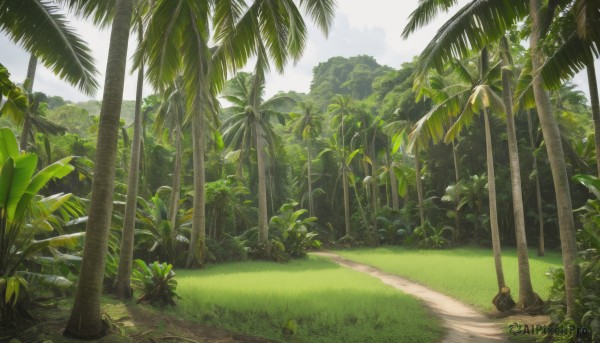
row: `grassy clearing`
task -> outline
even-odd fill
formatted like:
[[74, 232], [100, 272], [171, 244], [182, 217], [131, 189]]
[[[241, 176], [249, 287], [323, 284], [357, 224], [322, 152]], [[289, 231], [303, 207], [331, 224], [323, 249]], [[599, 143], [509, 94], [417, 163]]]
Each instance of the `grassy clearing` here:
[[[443, 331], [438, 320], [430, 316], [419, 301], [383, 284], [378, 280], [342, 267], [317, 257], [311, 257], [304, 260], [296, 260], [284, 265], [266, 262], [245, 262], [211, 266], [201, 271], [177, 271], [178, 292], [182, 299], [174, 309], [179, 315], [230, 330], [277, 340], [300, 342], [396, 342], [400, 339], [413, 342], [434, 342], [441, 338]], [[284, 328], [291, 319], [297, 323], [296, 332], [292, 335], [284, 333]]]
[[[429, 286], [436, 290], [487, 311], [492, 309], [491, 301], [496, 292], [496, 278], [491, 250], [471, 248], [466, 249], [432, 250], [414, 250], [397, 247], [382, 247], [374, 249], [357, 249], [337, 251], [339, 255], [354, 261], [374, 266], [386, 272], [400, 275]], [[550, 268], [563, 265], [560, 253], [549, 252], [543, 257], [538, 257], [533, 249], [529, 253], [531, 278], [534, 289], [542, 298], [546, 300], [551, 282], [545, 274]], [[514, 298], [518, 298], [518, 275], [516, 251], [512, 249], [504, 249], [502, 258], [505, 277], [507, 285], [511, 288]]]

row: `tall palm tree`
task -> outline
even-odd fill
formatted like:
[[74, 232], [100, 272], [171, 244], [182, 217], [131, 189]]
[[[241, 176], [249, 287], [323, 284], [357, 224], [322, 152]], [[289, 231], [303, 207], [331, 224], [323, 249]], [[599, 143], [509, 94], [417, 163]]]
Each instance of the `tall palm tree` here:
[[[129, 300], [132, 296], [132, 292], [130, 282], [133, 260], [135, 223], [137, 208], [138, 187], [139, 177], [141, 151], [142, 121], [142, 104], [144, 77], [144, 64], [143, 60], [138, 67], [138, 72], [133, 130], [133, 139], [131, 143], [131, 150], [129, 166], [126, 201], [121, 241], [119, 262], [113, 292], [120, 298]], [[138, 35], [138, 44], [142, 44], [144, 33], [143, 17], [149, 10], [147, 1], [139, 0], [135, 2], [133, 19], [134, 27]]]
[[[266, 149], [273, 146], [277, 136], [273, 129], [270, 119], [282, 113], [277, 112], [278, 107], [294, 102], [294, 99], [284, 95], [277, 95], [267, 101], [263, 101], [264, 81], [254, 74], [240, 72], [232, 80], [228, 82], [223, 92], [222, 97], [233, 105], [225, 109], [226, 118], [223, 122], [223, 140], [228, 146], [234, 149], [244, 151], [254, 148], [256, 152], [258, 180], [258, 201], [259, 213], [258, 217], [259, 237], [259, 243], [265, 243], [268, 239], [268, 234], [266, 180], [265, 174], [266, 170]], [[240, 163], [245, 159], [241, 155]]]
[[[503, 104], [501, 100], [493, 93], [488, 85], [483, 84], [474, 87], [463, 112], [454, 125], [449, 130], [445, 140], [454, 140], [458, 130], [462, 127], [464, 120], [469, 120], [469, 117], [479, 112], [483, 112], [485, 130], [486, 152], [488, 184], [488, 192], [490, 215], [490, 222], [494, 255], [494, 259], [498, 286], [498, 295], [503, 293], [506, 288], [502, 265], [496, 201], [495, 175], [493, 157], [492, 141], [488, 109], [493, 109], [497, 111], [504, 111]], [[480, 70], [481, 80], [485, 78], [488, 70], [487, 65], [487, 50], [483, 49], [481, 55]], [[504, 310], [496, 304], [499, 309]]]
[[100, 301], [106, 256], [108, 245], [108, 237], [112, 212], [112, 207], [119, 123], [123, 92], [130, 24], [132, 15], [132, 0], [117, 0], [114, 19], [112, 26], [102, 105], [100, 115], [92, 190], [81, 271], [74, 304], [65, 333], [76, 337], [87, 338], [97, 337], [103, 334], [103, 326], [100, 308]]
[[164, 97], [158, 109], [154, 126], [154, 130], [157, 135], [161, 136], [164, 130], [168, 130], [169, 135], [174, 142], [175, 150], [171, 200], [170, 198], [169, 208], [171, 227], [175, 227], [177, 216], [179, 203], [181, 184], [182, 162], [183, 151], [182, 146], [182, 142], [184, 126], [184, 119], [186, 116], [186, 99], [183, 80], [181, 74], [172, 85], [166, 89]]
[[[549, 96], [544, 86], [543, 79], [539, 77], [535, 77], [532, 84], [538, 114], [552, 172], [556, 196], [561, 244], [565, 276], [565, 287], [567, 310], [567, 316], [573, 318], [576, 309], [575, 292], [580, 283], [579, 269], [575, 261], [577, 257], [577, 249], [575, 235], [575, 231], [569, 183], [558, 124], [553, 114]], [[540, 47], [542, 20], [540, 0], [529, 0], [529, 6], [531, 22], [530, 50], [532, 65], [532, 70], [538, 70], [543, 66], [544, 57], [541, 45]]]
[[548, 58], [543, 61], [543, 65], [540, 70], [545, 85], [552, 89], [558, 89], [564, 82], [573, 78], [576, 73], [585, 68], [587, 74], [593, 120], [594, 124], [597, 172], [600, 176], [600, 105], [594, 60], [600, 56], [600, 11], [598, 11], [598, 4], [593, 0], [566, 0], [553, 2], [549, 4], [542, 21], [540, 29], [543, 33], [545, 44], [545, 49], [553, 48]]
[[[536, 200], [538, 216], [538, 223], [539, 227], [538, 234], [538, 256], [545, 256], [544, 235], [544, 219], [542, 205], [541, 191], [537, 159], [537, 156], [534, 152], [533, 157], [533, 172], [535, 176]], [[533, 128], [531, 112], [528, 108], [526, 111], [527, 116], [528, 130], [529, 138], [532, 151], [536, 149], [536, 146], [533, 135]]]
[[315, 107], [313, 103], [301, 102], [298, 105], [301, 111], [300, 113], [290, 113], [291, 119], [290, 126], [292, 132], [297, 139], [305, 140], [307, 155], [307, 169], [308, 189], [309, 211], [309, 216], [314, 216], [314, 204], [312, 186], [312, 160], [311, 147], [314, 141], [321, 132], [322, 128], [321, 119], [315, 112]]
[[339, 136], [341, 137], [342, 162], [341, 167], [344, 204], [344, 206], [345, 237], [351, 238], [350, 213], [349, 193], [348, 184], [348, 173], [346, 159], [346, 152], [345, 137], [346, 133], [345, 128], [345, 121], [344, 117], [350, 115], [352, 111], [350, 103], [350, 99], [348, 96], [338, 95], [333, 98], [333, 99], [328, 108], [328, 112], [332, 114], [334, 119], [333, 124], [337, 122], [341, 123]]
[[[439, 30], [420, 56], [418, 70], [418, 80], [422, 81], [428, 70], [433, 67], [440, 70], [451, 59], [467, 56], [472, 49], [479, 50], [491, 43], [497, 41], [508, 32], [510, 28], [528, 15], [531, 20], [530, 46], [533, 71], [539, 72], [544, 64], [544, 54], [540, 45], [543, 20], [541, 10], [541, 2], [537, 0], [510, 2], [498, 0], [473, 0], [459, 10]], [[580, 283], [577, 267], [575, 263], [576, 253], [574, 222], [564, 155], [561, 144], [560, 131], [552, 112], [548, 95], [543, 86], [547, 76], [542, 77], [534, 77], [532, 84], [543, 134], [552, 170], [558, 211], [560, 236], [566, 277], [567, 309], [569, 316], [573, 314], [575, 303], [574, 291]], [[403, 33], [405, 37], [434, 18], [439, 11], [446, 11], [457, 1], [452, 0], [435, 3], [425, 2], [411, 14], [411, 18]]]
[[505, 112], [506, 116], [507, 134], [512, 191], [515, 233], [517, 244], [519, 271], [519, 306], [526, 308], [542, 303], [541, 299], [533, 290], [530, 274], [525, 226], [524, 211], [521, 184], [521, 173], [515, 125], [512, 105], [513, 105], [511, 81], [512, 76], [510, 72], [513, 66], [509, 43], [505, 35], [500, 41], [500, 50], [502, 69], [502, 92]]
[[[418, 121], [411, 134], [411, 145], [426, 142], [431, 139], [435, 142], [439, 141], [447, 129], [448, 131], [445, 138], [447, 144], [455, 140], [465, 124], [473, 122], [473, 117], [480, 112], [483, 114], [485, 134], [490, 220], [494, 258], [498, 287], [498, 295], [502, 294], [506, 286], [502, 265], [496, 201], [495, 175], [494, 168], [491, 132], [488, 109], [492, 109], [498, 112], [505, 112], [503, 101], [493, 91], [490, 85], [490, 75], [495, 74], [489, 67], [489, 59], [487, 49], [481, 51], [479, 63], [479, 77], [473, 77], [468, 70], [462, 63], [454, 62], [453, 69], [465, 85], [456, 84], [453, 88], [457, 89], [453, 95], [441, 90], [443, 80], [437, 76], [433, 78], [432, 83], [436, 84], [435, 91], [427, 91], [438, 104], [428, 113]], [[458, 118], [452, 125], [452, 120], [460, 113]]]
[[[278, 70], [282, 71], [290, 55], [297, 60], [302, 54], [306, 36], [306, 25], [296, 5], [292, 0], [278, 1], [256, 0], [248, 6], [244, 0], [217, 1], [213, 0], [196, 1], [186, 0], [160, 0], [153, 12], [144, 46], [148, 51], [148, 74], [152, 83], [161, 87], [173, 81], [178, 74], [186, 75], [185, 89], [188, 94], [188, 110], [194, 134], [195, 193], [194, 218], [188, 266], [196, 259], [198, 264], [203, 264], [204, 237], [205, 233], [204, 192], [204, 142], [205, 130], [203, 115], [215, 117], [217, 104], [214, 98], [224, 84], [228, 73], [243, 67], [251, 56], [257, 56], [259, 80], [268, 68], [269, 56], [273, 59]], [[334, 0], [305, 0], [298, 4], [326, 33], [333, 20]], [[209, 34], [209, 16], [212, 12], [213, 41], [218, 45], [211, 52], [208, 46]], [[183, 50], [183, 59], [178, 58]]]

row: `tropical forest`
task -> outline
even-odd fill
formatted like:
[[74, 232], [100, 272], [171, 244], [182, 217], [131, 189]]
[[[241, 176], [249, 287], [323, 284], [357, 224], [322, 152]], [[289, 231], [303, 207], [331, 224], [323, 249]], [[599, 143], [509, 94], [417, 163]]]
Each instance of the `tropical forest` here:
[[0, 0], [0, 342], [348, 342], [600, 342], [600, 105], [595, 64], [600, 56], [600, 2], [596, 0]]

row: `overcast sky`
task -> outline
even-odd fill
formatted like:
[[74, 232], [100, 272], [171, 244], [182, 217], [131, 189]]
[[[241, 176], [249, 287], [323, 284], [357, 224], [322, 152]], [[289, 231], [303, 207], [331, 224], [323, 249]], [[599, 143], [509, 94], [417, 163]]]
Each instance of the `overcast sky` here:
[[[361, 54], [371, 55], [381, 64], [396, 68], [418, 55], [434, 35], [436, 30], [449, 16], [442, 16], [430, 25], [418, 31], [407, 40], [401, 38], [401, 32], [407, 21], [408, 15], [416, 8], [418, 0], [371, 0], [367, 3], [363, 0], [338, 0], [338, 6], [333, 26], [327, 38], [310, 23], [309, 28], [309, 37], [303, 58], [295, 65], [290, 64], [283, 75], [274, 74], [268, 75], [266, 89], [267, 97], [279, 91], [295, 90], [308, 93], [312, 76], [312, 68], [321, 62], [335, 56], [351, 57]], [[87, 41], [93, 51], [97, 68], [102, 74], [98, 79], [103, 84], [109, 43], [109, 29], [100, 31], [89, 23], [73, 19], [72, 24], [83, 38]], [[50, 95], [59, 95], [71, 101], [83, 101], [91, 98], [57, 78], [54, 74], [42, 66], [38, 66], [34, 89]], [[28, 55], [23, 49], [11, 43], [5, 35], [0, 32], [0, 63], [4, 64], [11, 73], [11, 80], [19, 83], [23, 81], [26, 74]], [[126, 75], [124, 99], [135, 100], [135, 75]], [[588, 94], [586, 74], [580, 73], [575, 81], [587, 95]], [[136, 41], [130, 40], [130, 56]], [[145, 95], [151, 94], [152, 90], [146, 86]], [[101, 90], [93, 98], [101, 99]], [[467, 0], [460, 0], [459, 5], [465, 4]]]

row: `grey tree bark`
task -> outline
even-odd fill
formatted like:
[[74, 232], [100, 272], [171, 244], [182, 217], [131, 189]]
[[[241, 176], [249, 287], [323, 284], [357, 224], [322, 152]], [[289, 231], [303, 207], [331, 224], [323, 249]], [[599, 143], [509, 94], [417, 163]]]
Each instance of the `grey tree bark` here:
[[100, 302], [108, 242], [108, 238], [112, 214], [112, 207], [120, 113], [122, 103], [130, 24], [132, 15], [132, 0], [117, 0], [110, 41], [103, 98], [98, 129], [98, 136], [95, 159], [94, 174], [81, 270], [73, 308], [64, 334], [82, 338], [94, 338], [103, 335], [104, 330], [100, 308]]
[[[549, 96], [544, 87], [542, 76], [534, 77], [532, 87], [534, 92], [538, 115], [545, 143], [553, 177], [558, 214], [559, 228], [565, 276], [565, 287], [567, 310], [567, 317], [573, 318], [576, 310], [575, 293], [580, 284], [579, 268], [576, 262], [577, 250], [573, 214], [568, 177], [558, 124], [553, 114]], [[540, 29], [542, 21], [541, 0], [530, 0], [531, 33], [530, 38], [530, 51], [532, 62], [532, 70], [539, 70], [543, 64], [544, 56], [540, 44]]]

